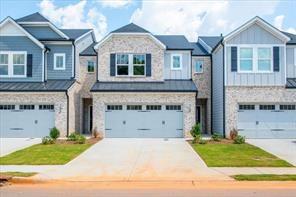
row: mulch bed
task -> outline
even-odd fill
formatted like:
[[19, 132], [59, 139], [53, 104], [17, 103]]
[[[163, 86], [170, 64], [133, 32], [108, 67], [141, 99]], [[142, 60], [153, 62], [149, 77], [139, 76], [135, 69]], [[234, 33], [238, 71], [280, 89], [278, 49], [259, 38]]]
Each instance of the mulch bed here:
[[[220, 139], [220, 141], [208, 140], [207, 139], [207, 144], [233, 144], [233, 140], [227, 139]], [[192, 144], [192, 140], [187, 141], [191, 144]]]
[[[73, 141], [71, 141], [64, 139], [57, 139], [55, 144], [77, 144], [77, 142]], [[86, 144], [94, 144], [101, 140], [101, 138], [88, 138], [90, 139], [86, 139]]]

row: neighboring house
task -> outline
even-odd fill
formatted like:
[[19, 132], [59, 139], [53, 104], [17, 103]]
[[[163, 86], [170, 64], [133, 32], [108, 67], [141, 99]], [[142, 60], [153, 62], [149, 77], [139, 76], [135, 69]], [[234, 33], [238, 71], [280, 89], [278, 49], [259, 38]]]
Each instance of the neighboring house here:
[[35, 13], [15, 20], [9, 16], [0, 23], [0, 131], [1, 137], [42, 137], [49, 134], [49, 129], [55, 126], [61, 131], [61, 135], [64, 136], [79, 129], [79, 122], [76, 118], [77, 114], [77, 109], [76, 104], [79, 97], [78, 93], [81, 85], [80, 84], [79, 53], [81, 52], [95, 41], [93, 31], [89, 29], [60, 29], [56, 27], [47, 19], [38, 13]]

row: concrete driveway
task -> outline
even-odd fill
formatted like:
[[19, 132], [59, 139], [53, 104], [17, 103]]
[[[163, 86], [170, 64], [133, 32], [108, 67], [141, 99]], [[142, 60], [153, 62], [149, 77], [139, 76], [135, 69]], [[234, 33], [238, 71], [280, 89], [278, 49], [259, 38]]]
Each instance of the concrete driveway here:
[[0, 154], [1, 158], [3, 156], [24, 148], [31, 146], [35, 144], [41, 143], [41, 139], [39, 138], [0, 138]]
[[295, 166], [296, 166], [296, 139], [247, 139], [247, 142], [260, 148], [286, 161]]
[[104, 139], [93, 146], [78, 157], [62, 167], [55, 170], [51, 170], [36, 176], [35, 179], [57, 179], [79, 181], [155, 181], [166, 180], [170, 181], [199, 180], [230, 180], [227, 176], [221, 174], [207, 167], [205, 164], [184, 139], [171, 139], [167, 140], [161, 139]]

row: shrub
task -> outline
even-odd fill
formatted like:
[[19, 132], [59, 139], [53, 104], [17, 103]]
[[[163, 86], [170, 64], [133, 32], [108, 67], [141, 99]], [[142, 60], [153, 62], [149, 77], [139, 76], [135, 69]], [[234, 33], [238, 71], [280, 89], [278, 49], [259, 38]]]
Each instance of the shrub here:
[[238, 136], [238, 132], [234, 127], [230, 132], [230, 139], [233, 140]]
[[54, 141], [51, 137], [47, 136], [42, 138], [42, 143], [43, 145], [54, 144]]
[[221, 137], [219, 133], [214, 133], [211, 137], [213, 141], [220, 141], [222, 137]]
[[207, 140], [200, 139], [199, 142], [199, 144], [207, 144]]
[[67, 138], [68, 141], [77, 141], [78, 139], [79, 134], [75, 133], [71, 133]]
[[86, 140], [85, 136], [81, 135], [78, 135], [77, 142], [79, 144], [85, 144]]
[[198, 123], [196, 123], [192, 128], [190, 132], [193, 137], [194, 138], [193, 143], [196, 143], [200, 140], [201, 136], [200, 124]]
[[60, 131], [55, 127], [51, 129], [50, 132], [50, 137], [54, 140], [56, 140], [60, 135]]
[[237, 135], [234, 139], [234, 144], [244, 144], [245, 142], [245, 137], [240, 135]]

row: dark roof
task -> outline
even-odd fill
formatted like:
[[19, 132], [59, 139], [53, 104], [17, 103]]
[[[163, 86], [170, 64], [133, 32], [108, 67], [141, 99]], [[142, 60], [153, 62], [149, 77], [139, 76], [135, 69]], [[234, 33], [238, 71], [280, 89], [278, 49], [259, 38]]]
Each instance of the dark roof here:
[[83, 51], [80, 53], [80, 56], [96, 56], [97, 55], [95, 49], [94, 51], [94, 46], [98, 43], [95, 42], [93, 43]]
[[46, 82], [0, 82], [0, 92], [12, 92], [16, 91], [20, 92], [24, 91], [25, 92], [31, 92], [29, 91], [36, 92], [40, 92], [38, 91], [45, 92], [47, 91], [52, 92], [57, 92], [64, 91], [68, 90], [75, 81], [76, 80], [49, 80]]
[[133, 23], [129, 23], [131, 24], [126, 25], [115, 30], [110, 33], [148, 33], [150, 32], [137, 25]]
[[186, 50], [193, 50], [193, 48], [188, 41], [185, 36], [181, 35], [154, 35], [157, 39], [161, 41], [165, 46], [166, 44], [167, 49], [176, 50], [181, 50], [185, 49]]
[[296, 88], [296, 78], [289, 78], [287, 79], [287, 83], [286, 87], [289, 88]]
[[195, 85], [192, 80], [165, 80], [167, 81], [159, 82], [96, 82], [93, 86], [91, 90], [91, 91], [98, 92], [196, 92], [197, 90], [196, 86]]
[[203, 40], [207, 45], [213, 49], [222, 41], [223, 37], [221, 36], [199, 36], [199, 39]]
[[201, 56], [206, 55], [204, 56], [209, 55], [210, 55], [202, 46], [200, 43], [191, 42], [190, 45], [194, 48], [192, 52], [192, 55], [195, 56]]
[[18, 22], [49, 22], [49, 20], [47, 19], [38, 12], [31, 14], [24, 17], [22, 17], [16, 20]]
[[296, 35], [294, 34], [282, 31], [282, 34], [283, 32], [286, 36], [290, 37], [290, 41], [287, 42], [287, 44], [296, 44]]
[[70, 39], [74, 39], [74, 40], [78, 38], [84, 34], [92, 30], [93, 29], [60, 29], [63, 33], [67, 35]]

